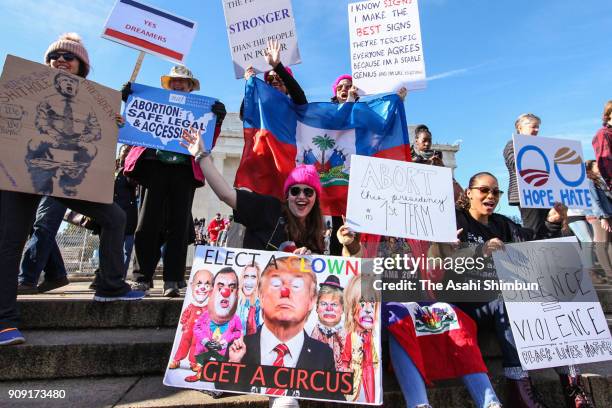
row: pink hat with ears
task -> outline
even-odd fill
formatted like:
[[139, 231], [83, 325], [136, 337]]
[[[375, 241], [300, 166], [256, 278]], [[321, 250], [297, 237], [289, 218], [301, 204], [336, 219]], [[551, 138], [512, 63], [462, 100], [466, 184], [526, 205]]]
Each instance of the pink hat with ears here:
[[322, 187], [320, 181], [319, 175], [316, 169], [313, 165], [300, 165], [293, 169], [287, 178], [284, 184], [283, 190], [286, 197], [287, 193], [291, 186], [298, 184], [306, 185], [314, 189], [317, 193], [317, 197], [321, 196]]
[[[272, 71], [266, 71], [264, 74], [264, 81], [267, 82], [269, 74], [274, 70], [270, 70]], [[289, 73], [292, 77], [294, 76], [292, 70], [288, 67], [284, 67], [288, 74]]]
[[335, 81], [332, 87], [332, 92], [335, 97], [336, 93], [336, 90], [338, 85], [342, 80], [347, 79], [351, 81], [352, 83], [353, 79], [352, 76], [348, 74], [344, 74], [344, 75], [339, 76]]

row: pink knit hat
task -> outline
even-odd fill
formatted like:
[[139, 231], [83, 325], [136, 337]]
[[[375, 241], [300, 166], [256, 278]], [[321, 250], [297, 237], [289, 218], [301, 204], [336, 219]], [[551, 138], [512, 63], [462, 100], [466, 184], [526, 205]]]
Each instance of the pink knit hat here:
[[[273, 70], [269, 71], [266, 71], [264, 74], [264, 80], [267, 84], [268, 80], [269, 73], [273, 71]], [[289, 73], [292, 77], [294, 76], [292, 70], [288, 67], [284, 67], [288, 74]]]
[[84, 65], [84, 78], [88, 75], [90, 68], [88, 53], [83, 44], [80, 36], [76, 33], [63, 33], [55, 42], [50, 45], [44, 55], [44, 64], [49, 64], [47, 59], [49, 54], [55, 51], [67, 51], [76, 55]]
[[285, 196], [286, 196], [290, 187], [299, 184], [307, 185], [315, 190], [317, 194], [317, 197], [320, 197], [322, 189], [319, 176], [316, 168], [312, 165], [300, 165], [293, 169], [285, 181], [283, 190]]
[[335, 97], [336, 93], [336, 90], [338, 85], [342, 80], [347, 79], [351, 81], [352, 83], [353, 79], [352, 76], [348, 74], [344, 74], [344, 75], [339, 76], [335, 81], [332, 87], [332, 92]]

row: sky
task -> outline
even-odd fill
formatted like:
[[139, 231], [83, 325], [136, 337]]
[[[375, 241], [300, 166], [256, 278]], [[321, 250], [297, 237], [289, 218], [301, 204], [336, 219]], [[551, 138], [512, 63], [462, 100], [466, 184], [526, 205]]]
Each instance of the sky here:
[[[428, 83], [426, 89], [409, 93], [405, 103], [408, 124], [426, 123], [433, 134], [434, 142], [462, 144], [457, 159], [456, 179], [465, 186], [470, 176], [480, 171], [490, 171], [497, 175], [502, 189], [507, 190], [507, 173], [502, 154], [503, 147], [512, 135], [515, 118], [522, 113], [532, 112], [542, 118], [540, 136], [581, 140], [586, 159], [594, 157], [590, 142], [599, 127], [604, 104], [612, 98], [612, 0], [587, 0], [580, 2], [565, 0], [421, 0], [419, 4], [422, 36]], [[48, 45], [64, 32], [72, 31], [81, 34], [89, 53], [92, 67], [89, 79], [118, 90], [129, 79], [139, 51], [101, 38], [102, 27], [114, 4], [114, 0], [0, 0], [0, 62], [9, 54], [40, 62]], [[310, 101], [327, 101], [331, 96], [331, 84], [338, 75], [350, 72], [350, 58], [347, 8], [348, 0], [292, 0], [302, 64], [291, 67]], [[244, 92], [244, 81], [234, 78], [221, 0], [146, 0], [149, 4], [197, 21], [200, 26], [186, 64], [201, 81], [201, 94], [221, 99], [231, 113], [237, 111]], [[159, 87], [159, 77], [170, 70], [172, 63], [148, 54], [136, 82]], [[503, 196], [498, 212], [510, 215], [519, 214]]]

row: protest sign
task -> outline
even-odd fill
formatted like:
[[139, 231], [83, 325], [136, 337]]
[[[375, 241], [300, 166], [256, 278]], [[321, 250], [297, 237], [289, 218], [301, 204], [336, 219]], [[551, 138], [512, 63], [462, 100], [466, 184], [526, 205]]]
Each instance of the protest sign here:
[[368, 0], [348, 4], [351, 60], [353, 83], [361, 92], [368, 95], [382, 93], [395, 92], [404, 86], [409, 89], [423, 89], [426, 85], [425, 78], [426, 76], [417, 0]]
[[524, 208], [552, 208], [555, 202], [561, 202], [569, 208], [592, 208], [593, 204], [589, 189], [581, 143], [577, 141], [514, 134], [513, 138], [516, 172], [519, 191], [520, 205]]
[[111, 203], [113, 199], [113, 175], [117, 138], [116, 115], [120, 111], [121, 97], [119, 92], [66, 72], [13, 56], [7, 55], [0, 81], [0, 136], [2, 143], [0, 154], [0, 189], [37, 194], [80, 199], [94, 202]]
[[268, 40], [276, 40], [280, 41], [283, 64], [287, 66], [302, 63], [298, 47], [296, 30], [291, 0], [222, 0], [228, 34], [229, 42], [236, 78], [243, 78], [246, 69], [251, 66], [259, 73], [271, 70], [264, 57], [264, 50], [266, 49]]
[[[612, 340], [606, 319], [594, 289], [587, 269], [582, 266], [578, 243], [575, 237], [550, 240], [533, 241], [506, 245], [505, 251], [494, 251], [493, 256], [497, 273], [499, 279], [511, 284], [510, 288], [502, 291], [519, 357], [523, 368], [527, 370], [612, 360]], [[516, 283], [523, 283], [518, 290]]]
[[380, 405], [382, 401], [380, 325], [380, 302], [375, 295], [363, 295], [362, 288], [370, 284], [363, 272], [360, 259], [324, 256], [300, 256], [279, 252], [199, 246], [197, 250], [164, 382], [168, 386], [277, 396], [284, 395], [297, 398]]
[[210, 110], [216, 99], [189, 93], [161, 89], [138, 84], [132, 84], [132, 92], [125, 105], [124, 116], [127, 125], [119, 131], [119, 142], [185, 154], [190, 154], [186, 148], [180, 146], [183, 131], [191, 128], [201, 130], [203, 139], [208, 150], [212, 149], [212, 143], [215, 129], [216, 117]]
[[451, 170], [447, 168], [379, 158], [353, 155], [351, 159], [350, 177], [348, 193], [347, 216], [347, 223], [354, 231], [389, 236], [440, 242], [451, 242], [456, 240], [456, 222]]
[[105, 24], [102, 37], [145, 52], [179, 63], [184, 64], [185, 59], [191, 48], [196, 32], [197, 26], [196, 22], [172, 14], [160, 9], [135, 0], [117, 0], [114, 7]]

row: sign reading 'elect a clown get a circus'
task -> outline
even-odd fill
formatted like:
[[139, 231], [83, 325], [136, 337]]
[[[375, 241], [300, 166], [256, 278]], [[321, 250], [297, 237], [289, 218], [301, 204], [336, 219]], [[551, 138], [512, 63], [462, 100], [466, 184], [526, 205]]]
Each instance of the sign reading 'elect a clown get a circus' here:
[[518, 184], [521, 208], [551, 208], [557, 202], [563, 203], [569, 208], [577, 208], [588, 209], [593, 207], [581, 145], [578, 141], [521, 135], [513, 135], [514, 150], [516, 167], [516, 175]]

